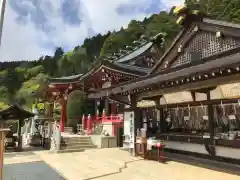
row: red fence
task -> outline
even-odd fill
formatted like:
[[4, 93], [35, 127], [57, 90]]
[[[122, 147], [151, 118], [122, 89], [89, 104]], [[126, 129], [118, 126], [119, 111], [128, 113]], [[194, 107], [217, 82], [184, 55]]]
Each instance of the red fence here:
[[92, 116], [88, 115], [88, 117], [85, 117], [83, 114], [82, 121], [82, 126], [83, 130], [87, 131], [88, 136], [89, 135], [92, 134], [92, 130], [94, 125], [98, 124], [109, 123], [113, 123], [113, 135], [114, 135], [116, 131], [115, 130], [116, 127], [120, 127], [119, 126], [120, 123], [121, 125], [122, 121], [119, 115], [115, 115], [105, 116], [105, 114], [104, 113], [101, 117], [97, 115], [96, 116]]

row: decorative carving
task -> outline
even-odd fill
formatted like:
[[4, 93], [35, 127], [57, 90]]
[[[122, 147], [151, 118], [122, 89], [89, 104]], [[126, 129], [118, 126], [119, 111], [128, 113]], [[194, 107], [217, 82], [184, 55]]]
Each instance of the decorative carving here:
[[186, 64], [209, 57], [226, 51], [240, 47], [240, 39], [234, 39], [231, 37], [217, 38], [216, 34], [208, 32], [202, 31], [197, 34], [187, 46], [188, 47], [184, 48], [184, 53], [177, 57], [177, 59], [172, 63], [171, 67], [175, 67]]

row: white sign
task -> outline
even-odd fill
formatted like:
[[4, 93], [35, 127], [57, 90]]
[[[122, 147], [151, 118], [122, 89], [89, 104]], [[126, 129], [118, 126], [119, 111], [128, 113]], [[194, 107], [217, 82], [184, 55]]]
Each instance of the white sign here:
[[208, 116], [203, 116], [203, 120], [208, 120]]
[[230, 84], [220, 85], [220, 88], [222, 92], [223, 96], [223, 98], [236, 98], [240, 97], [240, 83], [232, 83]]
[[189, 121], [190, 119], [190, 117], [188, 116], [184, 116], [184, 121]]
[[234, 115], [230, 115], [228, 116], [229, 120], [236, 120], [236, 116]]
[[124, 112], [124, 133], [125, 141], [123, 141], [127, 144], [125, 145], [123, 145], [127, 148], [134, 148], [134, 140], [135, 136], [134, 129], [134, 112]]

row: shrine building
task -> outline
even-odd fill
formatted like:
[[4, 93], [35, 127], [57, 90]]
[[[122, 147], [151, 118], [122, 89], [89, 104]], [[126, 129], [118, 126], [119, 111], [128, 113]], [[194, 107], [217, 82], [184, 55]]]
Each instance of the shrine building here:
[[60, 129], [64, 132], [64, 122], [66, 122], [66, 107], [67, 97], [72, 90], [79, 89], [87, 93], [88, 99], [94, 101], [96, 114], [102, 106], [106, 115], [119, 115], [123, 117], [124, 138], [125, 143], [133, 143], [132, 148], [136, 150], [135, 146], [137, 133], [144, 129], [147, 137], [154, 137], [167, 143], [166, 147], [169, 151], [206, 157], [235, 163], [239, 163], [240, 159], [240, 48], [240, 25], [222, 21], [205, 18], [201, 13], [194, 11], [190, 12], [187, 8], [176, 9], [176, 14], [180, 16], [177, 22], [182, 24], [181, 30], [163, 55], [159, 51], [159, 42], [163, 42], [163, 33], [151, 39], [143, 38], [133, 43], [137, 46], [129, 46], [119, 52], [103, 59], [85, 74], [59, 78], [52, 78], [47, 91], [50, 97], [54, 99], [60, 99], [62, 103], [61, 120]]

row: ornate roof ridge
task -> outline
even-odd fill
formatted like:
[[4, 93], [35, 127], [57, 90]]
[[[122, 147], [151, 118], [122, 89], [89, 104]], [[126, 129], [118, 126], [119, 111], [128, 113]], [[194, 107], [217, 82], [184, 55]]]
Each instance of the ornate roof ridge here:
[[[111, 61], [117, 62], [122, 62], [121, 59], [133, 53], [143, 47], [147, 45], [149, 44], [147, 43], [151, 43], [148, 48], [146, 48], [144, 52], [149, 48], [151, 47], [151, 46], [156, 40], [159, 36], [164, 36], [167, 34], [159, 32], [157, 35], [148, 38], [145, 36], [143, 36], [138, 40], [133, 41], [131, 45], [125, 46], [127, 48], [125, 49], [121, 49], [119, 50], [120, 52], [116, 52], [106, 57], [106, 60]], [[130, 46], [137, 43], [141, 43], [137, 46]], [[121, 54], [121, 53], [125, 51], [127, 53]], [[130, 58], [125, 61], [127, 61], [133, 58]], [[120, 55], [118, 54], [120, 53]], [[123, 62], [125, 62], [124, 60]]]
[[234, 28], [240, 29], [240, 24], [236, 23], [229, 22], [227, 21], [219, 20], [208, 18], [206, 17], [205, 19], [204, 17], [202, 21], [205, 23], [207, 23], [215, 25], [224, 26]]

